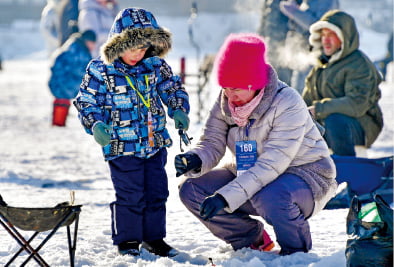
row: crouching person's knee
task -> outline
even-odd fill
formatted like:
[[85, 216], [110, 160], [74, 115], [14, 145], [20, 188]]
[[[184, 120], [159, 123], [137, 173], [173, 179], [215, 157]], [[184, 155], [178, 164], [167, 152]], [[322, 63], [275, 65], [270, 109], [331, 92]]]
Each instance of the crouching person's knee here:
[[190, 202], [193, 195], [193, 189], [192, 178], [189, 178], [185, 179], [180, 183], [178, 187], [179, 191], [179, 196], [184, 205], [187, 207]]

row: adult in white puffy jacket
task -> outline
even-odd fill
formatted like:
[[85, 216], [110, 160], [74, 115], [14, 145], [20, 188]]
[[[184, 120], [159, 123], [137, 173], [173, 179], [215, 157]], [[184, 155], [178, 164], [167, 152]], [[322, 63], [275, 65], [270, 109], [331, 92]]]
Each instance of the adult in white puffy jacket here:
[[[277, 242], [281, 248], [280, 255], [286, 255], [298, 252], [308, 252], [312, 247], [312, 243], [308, 219], [322, 209], [335, 192], [337, 187], [335, 166], [331, 158], [327, 145], [311, 117], [306, 105], [297, 91], [279, 80], [275, 71], [265, 60], [265, 43], [261, 37], [252, 33], [229, 34], [217, 55], [215, 63], [219, 85], [223, 88], [211, 110], [199, 141], [193, 149], [175, 157], [175, 165], [177, 176], [186, 175], [180, 186], [180, 198], [185, 205], [214, 235], [228, 243], [236, 250], [245, 247], [266, 251], [272, 249], [274, 244], [265, 230], [262, 222], [248, 215], [261, 216], [267, 223], [273, 226]], [[227, 147], [234, 156], [233, 161], [221, 167], [216, 167], [225, 154]]]
[[59, 33], [58, 30], [58, 21], [59, 17], [57, 12], [56, 7], [59, 4], [60, 0], [47, 0], [47, 5], [43, 9], [41, 14], [40, 23], [40, 31], [44, 38], [48, 55], [49, 58], [51, 55], [60, 45], [58, 38]]
[[119, 10], [119, 5], [117, 0], [79, 0], [79, 6], [78, 27], [81, 32], [88, 30], [93, 30], [97, 37], [96, 49], [92, 53], [93, 58], [99, 56], [100, 47], [107, 41], [113, 22]]

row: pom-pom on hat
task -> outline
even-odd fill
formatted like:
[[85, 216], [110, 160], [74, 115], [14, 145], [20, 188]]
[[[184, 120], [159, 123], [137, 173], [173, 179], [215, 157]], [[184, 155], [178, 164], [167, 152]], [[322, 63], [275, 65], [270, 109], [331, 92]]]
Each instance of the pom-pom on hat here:
[[268, 83], [268, 66], [265, 59], [265, 51], [266, 49], [264, 41], [262, 37], [253, 33], [235, 33], [228, 36], [221, 47], [215, 59], [215, 68], [217, 72], [217, 76], [218, 82], [221, 87], [235, 88], [249, 90], [259, 90], [265, 87]]

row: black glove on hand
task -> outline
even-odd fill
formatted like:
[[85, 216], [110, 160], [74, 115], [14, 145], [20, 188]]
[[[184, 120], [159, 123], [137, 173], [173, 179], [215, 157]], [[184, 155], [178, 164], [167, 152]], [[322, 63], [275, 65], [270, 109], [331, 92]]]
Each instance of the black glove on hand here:
[[201, 168], [202, 162], [198, 155], [197, 155], [193, 153], [186, 153], [184, 154], [179, 154], [175, 156], [175, 161], [174, 161], [176, 172], [176, 177], [178, 177], [187, 172], [191, 170], [196, 170], [200, 168]]
[[200, 207], [200, 216], [201, 216], [203, 220], [207, 220], [213, 217], [214, 216], [221, 210], [229, 204], [227, 202], [222, 195], [218, 194], [214, 194], [214, 195], [207, 197], [203, 202]]

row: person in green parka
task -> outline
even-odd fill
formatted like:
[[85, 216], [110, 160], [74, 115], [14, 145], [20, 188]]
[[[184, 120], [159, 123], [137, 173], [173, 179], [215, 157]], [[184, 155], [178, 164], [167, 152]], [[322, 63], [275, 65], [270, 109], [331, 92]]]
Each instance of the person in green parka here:
[[325, 127], [324, 137], [333, 154], [347, 156], [355, 156], [355, 145], [370, 147], [377, 138], [383, 127], [383, 117], [378, 102], [381, 96], [379, 85], [382, 79], [374, 64], [359, 48], [359, 34], [353, 17], [341, 10], [332, 10], [324, 14], [319, 21], [310, 26], [310, 36], [309, 41], [313, 48], [312, 53], [316, 53], [317, 62], [306, 78], [305, 85], [302, 95], [313, 117]]

